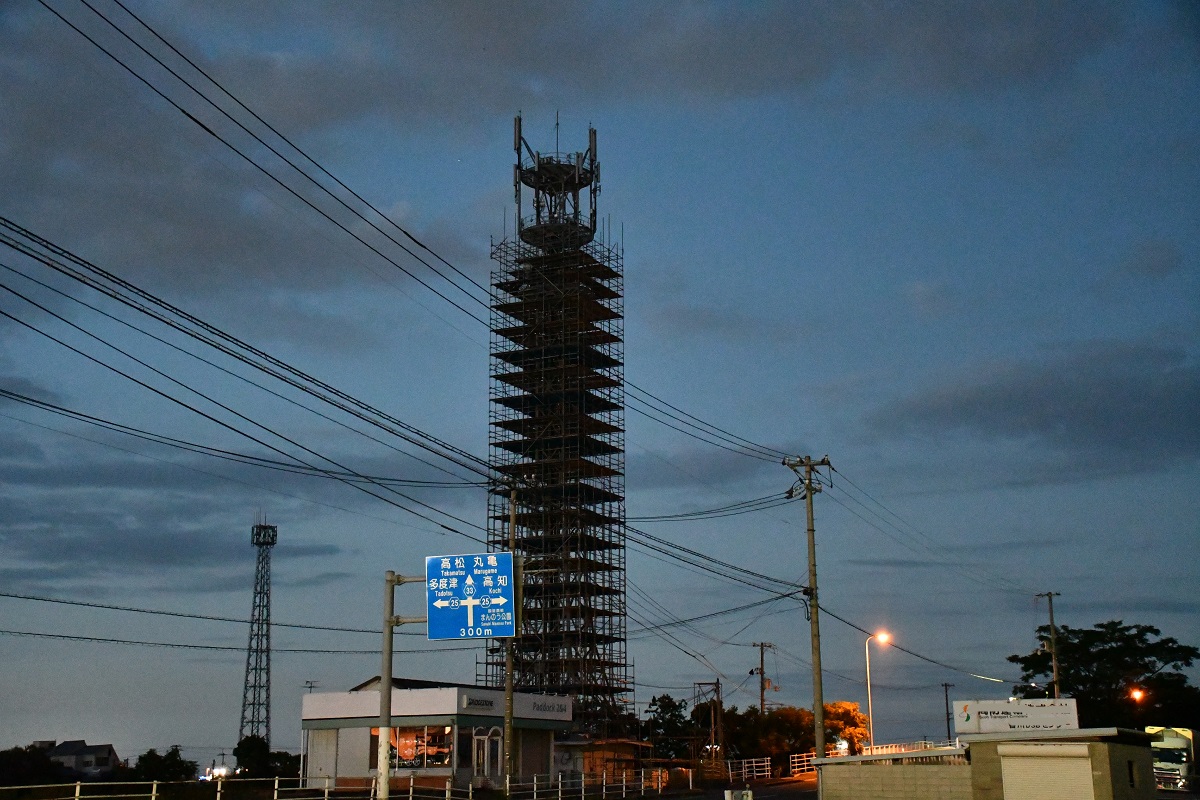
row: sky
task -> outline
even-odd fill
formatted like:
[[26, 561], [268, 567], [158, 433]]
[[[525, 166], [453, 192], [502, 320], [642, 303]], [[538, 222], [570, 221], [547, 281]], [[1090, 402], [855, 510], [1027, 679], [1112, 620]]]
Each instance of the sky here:
[[[945, 737], [945, 697], [1001, 699], [1020, 675], [1007, 656], [1032, 652], [1053, 591], [1056, 623], [1079, 628], [1118, 618], [1200, 646], [1200, 134], [1200, 15], [1193, 3], [1017, 2], [339, 3], [11, 0], [0, 7], [0, 216], [380, 411], [480, 458], [487, 458], [489, 365], [486, 299], [492, 245], [512, 230], [512, 117], [541, 152], [585, 150], [589, 125], [598, 131], [601, 218], [624, 253], [625, 377], [695, 418], [777, 452], [831, 460], [815, 502], [825, 700], [866, 701], [864, 631], [888, 630], [903, 650], [869, 644], [877, 743]], [[361, 631], [276, 627], [272, 641], [272, 747], [299, 750], [302, 693], [345, 690], [377, 674], [383, 573], [420, 574], [425, 556], [481, 551], [467, 533], [486, 522], [486, 496], [471, 473], [327, 406], [310, 414], [301, 395], [4, 245], [0, 250], [0, 749], [46, 739], [111, 742], [123, 758], [176, 744], [202, 764], [237, 744], [255, 563], [250, 528], [261, 517], [280, 529], [272, 557], [272, 621]], [[695, 683], [721, 680], [730, 706], [758, 705], [758, 644], [765, 641], [771, 703], [812, 704], [809, 625], [797, 601], [783, 599], [658, 630], [654, 626], [770, 600], [771, 594], [630, 544], [628, 650], [639, 712], [658, 693], [691, 700]], [[627, 511], [636, 528], [723, 563], [798, 584], [807, 579], [804, 507], [798, 500], [747, 514], [688, 521], [637, 521], [784, 495], [796, 478], [777, 458], [751, 457], [684, 435], [631, 405], [626, 413]], [[53, 413], [14, 395], [169, 438], [262, 458], [305, 461], [387, 478], [455, 484], [407, 486], [390, 503], [337, 480], [264, 468], [156, 443]], [[401, 628], [395, 674], [473, 682], [481, 651], [426, 641], [419, 625]], [[397, 613], [424, 613], [419, 586], [397, 589]], [[322, 193], [276, 153], [320, 178]], [[271, 128], [321, 165], [304, 162]]]

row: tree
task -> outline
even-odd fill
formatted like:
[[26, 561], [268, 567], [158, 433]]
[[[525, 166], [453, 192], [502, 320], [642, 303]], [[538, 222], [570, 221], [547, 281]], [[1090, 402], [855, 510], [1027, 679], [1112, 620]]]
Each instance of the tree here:
[[[1059, 669], [1060, 696], [1076, 698], [1080, 727], [1142, 727], [1153, 724], [1200, 728], [1200, 690], [1189, 685], [1186, 676], [1177, 671], [1200, 659], [1200, 649], [1179, 643], [1174, 637], [1161, 638], [1161, 630], [1149, 625], [1126, 625], [1121, 619], [1096, 624], [1091, 630], [1058, 625], [1055, 639]], [[1010, 655], [1007, 660], [1021, 667], [1024, 684], [1014, 687], [1014, 695], [1027, 698], [1048, 696], [1053, 672], [1050, 651], [1041, 647], [1029, 655]], [[1050, 639], [1049, 625], [1037, 628], [1038, 637], [1047, 644]], [[1144, 694], [1140, 702], [1131, 693], [1140, 688]], [[1029, 685], [1035, 680], [1043, 686]]]
[[865, 744], [869, 743], [870, 735], [867, 716], [861, 713], [858, 702], [838, 701], [825, 706], [826, 741], [831, 742], [840, 739], [846, 741], [849, 747], [850, 754], [859, 754], [863, 752]]
[[286, 751], [271, 751], [269, 762], [269, 769], [272, 777], [289, 778], [298, 778], [300, 770], [300, 756]]
[[690, 754], [691, 744], [696, 735], [695, 729], [685, 713], [687, 705], [687, 700], [676, 700], [667, 693], [652, 698], [647, 710], [646, 733], [654, 748], [655, 755], [662, 758], [677, 759], [687, 758]]
[[152, 748], [138, 757], [132, 771], [134, 780], [143, 781], [187, 781], [195, 779], [197, 775], [197, 763], [183, 758], [181, 754], [179, 745], [173, 745], [166, 754], [160, 754]]
[[26, 747], [15, 747], [8, 750], [0, 751], [0, 786], [23, 786], [58, 783], [64, 781], [64, 770], [60, 765], [51, 760], [44, 749], [31, 745]]
[[237, 763], [238, 773], [246, 777], [255, 778], [272, 777], [270, 770], [270, 755], [269, 746], [266, 740], [260, 736], [250, 735], [241, 739], [232, 751]]

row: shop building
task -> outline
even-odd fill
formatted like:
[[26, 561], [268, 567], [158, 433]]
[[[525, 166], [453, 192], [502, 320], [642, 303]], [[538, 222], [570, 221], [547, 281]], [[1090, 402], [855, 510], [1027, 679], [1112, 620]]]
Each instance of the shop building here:
[[[504, 720], [505, 696], [501, 690], [465, 685], [392, 678], [391, 762], [388, 769], [393, 787], [404, 788], [410, 782], [443, 785], [449, 777], [455, 786], [503, 786]], [[367, 786], [378, 777], [379, 679], [375, 678], [346, 692], [314, 693], [303, 695], [302, 714], [304, 776], [311, 784], [331, 779], [336, 787]], [[570, 728], [572, 719], [572, 698], [552, 695], [514, 693], [513, 701], [514, 762], [517, 775], [549, 774], [554, 769], [554, 735]]]

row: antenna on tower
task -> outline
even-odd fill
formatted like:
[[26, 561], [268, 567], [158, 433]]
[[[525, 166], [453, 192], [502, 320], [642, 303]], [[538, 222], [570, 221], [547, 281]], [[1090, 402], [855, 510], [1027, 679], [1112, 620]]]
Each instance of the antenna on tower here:
[[252, 543], [257, 549], [255, 578], [240, 725], [239, 742], [248, 736], [260, 737], [270, 748], [270, 551], [277, 541], [277, 526], [266, 524], [265, 517], [259, 510], [252, 531]]

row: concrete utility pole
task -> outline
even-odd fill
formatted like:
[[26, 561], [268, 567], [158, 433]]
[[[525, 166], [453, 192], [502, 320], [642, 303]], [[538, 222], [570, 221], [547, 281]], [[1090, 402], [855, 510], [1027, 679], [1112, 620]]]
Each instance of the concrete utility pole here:
[[[505, 704], [504, 713], [503, 752], [506, 780], [515, 775], [513, 739], [514, 697], [514, 636], [505, 640]], [[517, 489], [515, 484], [511, 487], [509, 499], [508, 548], [514, 559], [514, 569], [516, 569], [516, 521]], [[514, 612], [518, 635], [519, 634], [520, 618], [519, 610], [522, 599], [518, 596], [514, 605]]]
[[1034, 596], [1047, 598], [1049, 610], [1050, 640], [1049, 645], [1052, 664], [1052, 679], [1054, 690], [1054, 699], [1060, 699], [1059, 670], [1056, 646], [1056, 629], [1054, 621], [1053, 602], [1053, 597], [1061, 595], [1057, 592], [1046, 592], [1037, 594]]
[[751, 670], [751, 674], [758, 673], [760, 680], [760, 714], [766, 714], [766, 686], [767, 680], [765, 676], [765, 659], [764, 657], [765, 649], [775, 647], [772, 643], [765, 642], [761, 643], [754, 643], [751, 645], [760, 649], [760, 662], [757, 670]]
[[802, 458], [784, 459], [782, 463], [790, 468], [800, 479], [788, 492], [788, 497], [796, 497], [799, 489], [806, 501], [808, 561], [808, 587], [803, 591], [809, 600], [809, 612], [813, 673], [813, 704], [815, 747], [815, 757], [822, 758], [826, 757], [825, 731], [819, 621], [819, 603], [817, 585], [815, 530], [813, 495], [822, 490], [821, 484], [814, 481], [813, 476], [816, 468], [822, 466], [832, 466], [827, 455], [818, 462], [808, 456]]
[[380, 708], [377, 756], [377, 780], [376, 797], [380, 800], [388, 800], [390, 789], [390, 756], [391, 738], [390, 734], [392, 714], [393, 628], [399, 624], [427, 622], [426, 617], [402, 617], [394, 615], [394, 590], [396, 585], [415, 582], [424, 582], [424, 576], [411, 577], [399, 576], [389, 569], [385, 576], [385, 591], [382, 633], [382, 650], [380, 681]]

